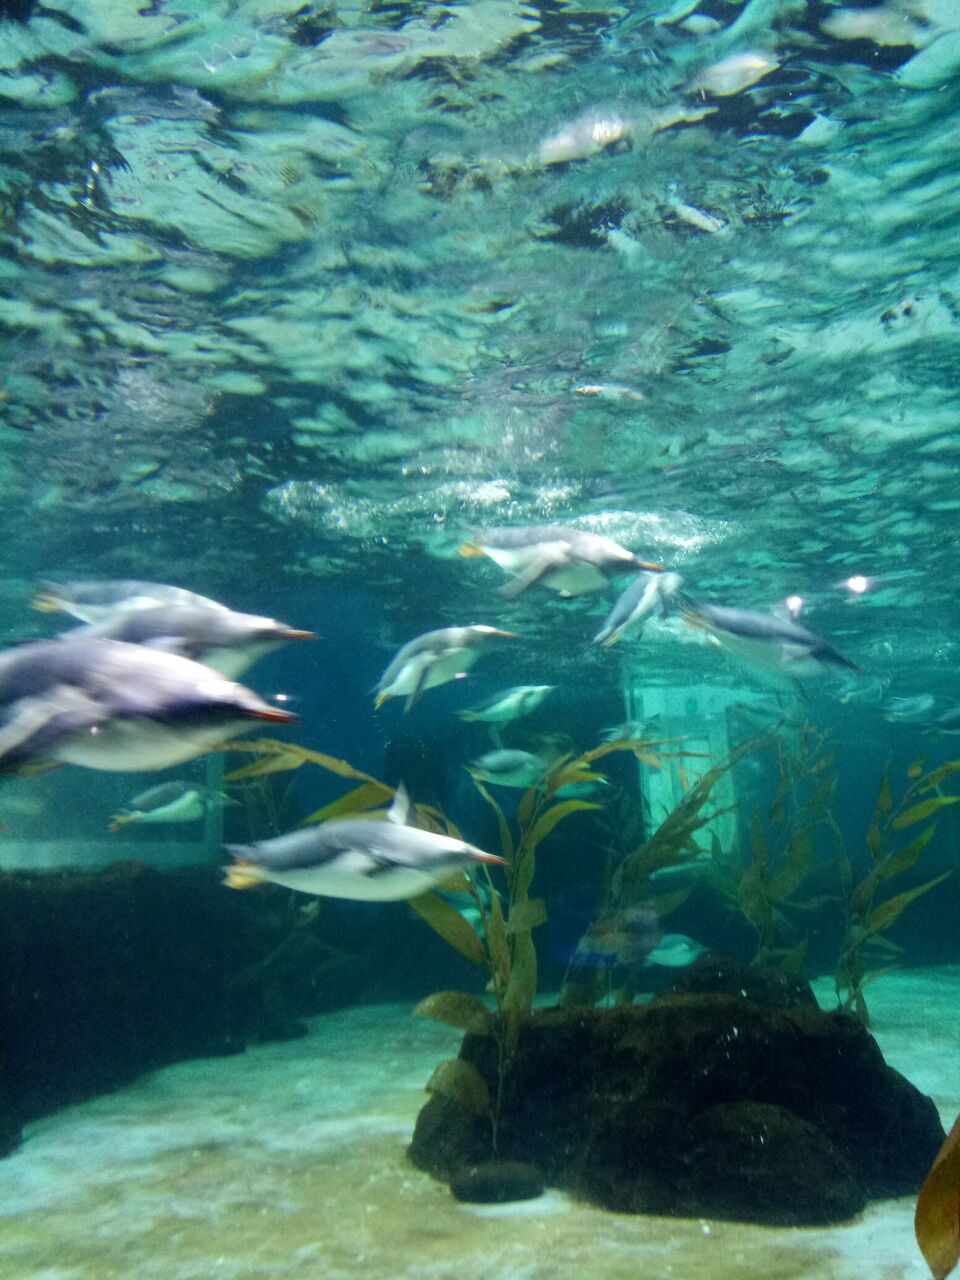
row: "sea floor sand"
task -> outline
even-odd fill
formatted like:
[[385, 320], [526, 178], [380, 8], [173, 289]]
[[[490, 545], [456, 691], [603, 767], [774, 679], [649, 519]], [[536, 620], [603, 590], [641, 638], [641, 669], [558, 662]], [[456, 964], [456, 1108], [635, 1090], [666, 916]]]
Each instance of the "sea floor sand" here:
[[[492, 1208], [462, 1206], [442, 1186], [409, 1166], [404, 1151], [435, 1063], [456, 1052], [458, 1032], [411, 1016], [408, 1005], [358, 1007], [313, 1019], [306, 1039], [254, 1048], [236, 1057], [188, 1062], [158, 1071], [117, 1092], [30, 1124], [20, 1150], [0, 1164], [0, 1280], [266, 1280], [277, 1276], [305, 1280], [555, 1280], [792, 1280], [798, 1278], [897, 1280], [928, 1275], [913, 1238], [913, 1199], [882, 1202], [850, 1225], [825, 1229], [770, 1229], [720, 1222], [608, 1214], [551, 1191], [532, 1203]], [[960, 1110], [956, 1009], [960, 1006], [960, 967], [892, 974], [870, 989], [873, 1029], [888, 1061], [935, 1099], [948, 1126]], [[830, 1006], [829, 983], [816, 985], [823, 1004]]]

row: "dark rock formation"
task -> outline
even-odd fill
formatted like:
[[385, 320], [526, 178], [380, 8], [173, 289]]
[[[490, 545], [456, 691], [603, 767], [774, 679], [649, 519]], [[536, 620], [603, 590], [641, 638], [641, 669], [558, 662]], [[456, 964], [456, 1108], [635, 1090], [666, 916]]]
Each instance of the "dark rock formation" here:
[[240, 1052], [249, 1041], [288, 1038], [302, 1032], [301, 1016], [348, 1001], [356, 994], [365, 969], [356, 957], [327, 945], [320, 920], [304, 916], [286, 892], [231, 893], [223, 888], [218, 868], [196, 867], [161, 873], [139, 863], [121, 863], [104, 872], [10, 873], [0, 874], [0, 1155], [16, 1146], [19, 1124], [56, 1108], [118, 1087], [145, 1071], [176, 1060]]
[[[916, 1193], [945, 1136], [933, 1103], [884, 1062], [875, 1041], [857, 1019], [820, 1011], [800, 990], [785, 1008], [745, 998], [742, 972], [726, 975], [737, 994], [718, 992], [662, 995], [648, 1005], [609, 1009], [537, 1011], [524, 1028], [503, 1084], [496, 1157], [534, 1163], [546, 1181], [613, 1210], [742, 1220], [783, 1225], [818, 1225], [849, 1219], [871, 1199]], [[491, 1118], [466, 1114], [453, 1100], [435, 1094], [421, 1111], [409, 1154], [417, 1166], [445, 1179], [491, 1158]], [[459, 1054], [483, 1074], [493, 1098], [497, 1096], [497, 1042], [492, 1036], [466, 1035]]]
[[461, 1201], [479, 1203], [503, 1203], [536, 1198], [542, 1194], [544, 1187], [543, 1179], [535, 1166], [524, 1162], [492, 1160], [482, 1164], [466, 1166], [451, 1179], [450, 1188], [455, 1198]]

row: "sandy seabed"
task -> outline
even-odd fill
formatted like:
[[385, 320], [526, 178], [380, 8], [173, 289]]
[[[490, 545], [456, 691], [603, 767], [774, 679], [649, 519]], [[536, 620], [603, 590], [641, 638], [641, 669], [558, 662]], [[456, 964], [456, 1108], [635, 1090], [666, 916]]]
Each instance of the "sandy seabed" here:
[[[0, 1164], [0, 1280], [257, 1280], [290, 1276], [302, 1280], [402, 1280], [562, 1280], [791, 1280], [795, 1277], [890, 1280], [928, 1275], [913, 1238], [913, 1199], [879, 1202], [849, 1226], [821, 1229], [760, 1228], [724, 1222], [613, 1215], [549, 1191], [537, 1201], [502, 1207], [460, 1206], [443, 1186], [412, 1168], [404, 1154], [435, 1063], [456, 1053], [460, 1036], [452, 1029], [413, 1018], [408, 1005], [359, 1007], [313, 1019], [306, 1039], [251, 1048], [240, 1056], [188, 1062], [155, 1072], [122, 1090], [28, 1125], [21, 1149]], [[874, 1032], [888, 1061], [937, 1102], [947, 1128], [960, 1110], [960, 1036], [954, 1015], [960, 1004], [960, 967], [890, 975], [869, 990]], [[830, 985], [816, 986], [824, 1006], [831, 1006]]]

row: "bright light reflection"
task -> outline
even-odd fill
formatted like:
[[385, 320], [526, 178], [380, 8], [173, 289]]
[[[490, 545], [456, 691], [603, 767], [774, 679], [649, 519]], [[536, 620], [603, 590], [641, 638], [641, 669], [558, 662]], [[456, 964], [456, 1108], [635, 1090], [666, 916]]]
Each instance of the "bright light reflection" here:
[[862, 575], [853, 575], [847, 579], [845, 584], [848, 589], [856, 594], [862, 594], [869, 588], [869, 579]]
[[786, 600], [786, 606], [792, 618], [796, 618], [799, 614], [802, 608], [804, 602], [802, 597], [798, 595], [791, 595]]

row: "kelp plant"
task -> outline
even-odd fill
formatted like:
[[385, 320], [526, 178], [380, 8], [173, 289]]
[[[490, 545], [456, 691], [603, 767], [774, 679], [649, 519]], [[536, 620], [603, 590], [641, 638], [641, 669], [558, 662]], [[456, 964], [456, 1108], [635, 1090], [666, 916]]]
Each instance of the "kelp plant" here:
[[[496, 814], [506, 877], [505, 903], [484, 868], [487, 893], [462, 874], [452, 878], [450, 887], [473, 895], [481, 919], [477, 929], [445, 898], [431, 892], [410, 900], [411, 907], [442, 937], [462, 955], [487, 971], [496, 1008], [494, 1013], [479, 997], [461, 992], [441, 991], [421, 1002], [415, 1012], [466, 1030], [488, 1034], [497, 1038], [500, 1088], [524, 1020], [531, 1012], [537, 988], [537, 961], [532, 932], [547, 919], [543, 900], [530, 896], [539, 847], [563, 820], [574, 813], [599, 809], [599, 804], [583, 799], [564, 799], [562, 788], [599, 782], [605, 776], [593, 768], [598, 760], [613, 752], [628, 751], [651, 768], [663, 768], [663, 743], [623, 739], [601, 745], [578, 756], [567, 755], [557, 760], [542, 779], [522, 793], [517, 812], [515, 833], [499, 804], [478, 779], [473, 783]], [[260, 758], [226, 776], [225, 781], [233, 782], [314, 764], [360, 785], [304, 819], [305, 824], [369, 812], [391, 801], [395, 789], [340, 759], [284, 741], [231, 742], [225, 750], [252, 752]], [[427, 1088], [456, 1098], [460, 1104], [490, 1116], [492, 1147], [496, 1150], [499, 1098], [490, 1100], [486, 1085], [474, 1068], [459, 1059], [440, 1063]], [[458, 835], [456, 827], [433, 806], [414, 805], [415, 818], [424, 826]]]
[[800, 933], [793, 915], [820, 909], [824, 904], [835, 900], [831, 893], [799, 900], [796, 896], [814, 870], [817, 828], [829, 821], [836, 788], [836, 775], [829, 770], [836, 757], [824, 731], [806, 723], [793, 732], [778, 732], [757, 746], [770, 749], [776, 755], [777, 787], [766, 814], [755, 808], [751, 816], [749, 848], [735, 854], [717, 849], [713, 862], [713, 886], [737, 907], [757, 933], [757, 949], [751, 963], [791, 973], [801, 973], [806, 958], [807, 938]]
[[[690, 877], [680, 888], [661, 888], [664, 883], [671, 886], [671, 879], [661, 879], [662, 873], [687, 867], [696, 872], [705, 852], [696, 839], [701, 831], [717, 818], [730, 811], [710, 804], [715, 785], [745, 756], [770, 744], [771, 735], [765, 733], [749, 739], [691, 783], [683, 765], [675, 761], [685, 794], [649, 837], [621, 855], [620, 860], [610, 867], [595, 916], [573, 955], [561, 988], [560, 1004], [566, 1007], [589, 1007], [597, 1004], [605, 994], [603, 976], [592, 956], [596, 937], [604, 921], [628, 919], [631, 913], [647, 913], [658, 922], [682, 905], [697, 882]], [[625, 979], [614, 997], [617, 1004], [631, 1004], [636, 993], [637, 966], [625, 965]], [[676, 751], [674, 757], [690, 756], [695, 753]], [[719, 852], [713, 847], [714, 860]]]
[[507, 860], [506, 912], [495, 890], [489, 894], [489, 904], [474, 890], [481, 917], [481, 930], [474, 930], [452, 906], [430, 893], [412, 903], [436, 930], [463, 954], [486, 967], [490, 975], [488, 987], [497, 1005], [493, 1014], [478, 997], [458, 992], [440, 992], [419, 1003], [414, 1013], [436, 1019], [470, 1032], [494, 1035], [498, 1053], [497, 1097], [490, 1100], [485, 1082], [473, 1066], [458, 1058], [441, 1063], [428, 1084], [428, 1089], [456, 1099], [458, 1103], [490, 1116], [492, 1151], [496, 1151], [503, 1082], [524, 1022], [531, 1014], [537, 988], [537, 959], [532, 932], [547, 919], [543, 899], [530, 897], [539, 847], [561, 822], [575, 812], [600, 809], [597, 803], [581, 799], [562, 799], [561, 790], [600, 781], [604, 776], [593, 767], [599, 759], [615, 751], [628, 751], [651, 768], [663, 768], [665, 741], [651, 742], [623, 739], [601, 745], [576, 757], [568, 755], [557, 760], [543, 778], [523, 792], [518, 808], [514, 833], [500, 805], [477, 778], [473, 783], [497, 816], [502, 856]]
[[[895, 957], [900, 949], [883, 936], [909, 904], [950, 876], [949, 871], [893, 897], [879, 898], [887, 881], [912, 869], [936, 832], [937, 824], [931, 820], [940, 809], [960, 802], [960, 795], [942, 795], [941, 783], [960, 770], [960, 760], [949, 761], [925, 773], [923, 757], [910, 765], [907, 771], [908, 784], [899, 802], [894, 802], [888, 767], [881, 780], [873, 816], [864, 841], [870, 861], [868, 873], [854, 885], [851, 864], [839, 826], [830, 814], [828, 819], [833, 831], [844, 912], [844, 931], [835, 978], [838, 998], [845, 1010], [853, 1012], [866, 1024], [869, 1017], [863, 989], [889, 970], [889, 965], [867, 973], [867, 960], [870, 953]], [[912, 840], [898, 848], [894, 846], [901, 831], [929, 822]]]

